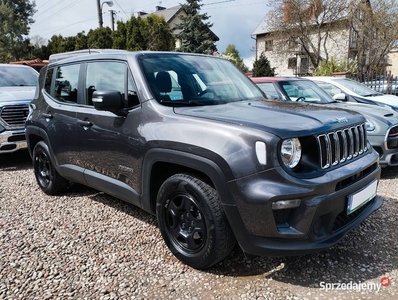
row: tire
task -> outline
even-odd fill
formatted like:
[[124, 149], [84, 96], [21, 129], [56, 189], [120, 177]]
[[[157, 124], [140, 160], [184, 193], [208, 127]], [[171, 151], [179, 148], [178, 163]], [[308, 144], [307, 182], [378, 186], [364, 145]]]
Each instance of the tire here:
[[48, 147], [46, 143], [41, 141], [35, 145], [33, 152], [33, 165], [35, 177], [38, 184], [43, 191], [44, 192], [49, 195], [55, 195], [65, 191], [67, 187], [69, 182], [64, 178], [60, 176], [56, 170], [53, 165]]
[[202, 181], [194, 177], [183, 174], [176, 174], [167, 179], [162, 185], [158, 193], [157, 199], [156, 212], [159, 226], [162, 236], [171, 252], [182, 262], [196, 269], [204, 269], [208, 268], [222, 260], [231, 252], [235, 244], [235, 239], [224, 212], [216, 190]]

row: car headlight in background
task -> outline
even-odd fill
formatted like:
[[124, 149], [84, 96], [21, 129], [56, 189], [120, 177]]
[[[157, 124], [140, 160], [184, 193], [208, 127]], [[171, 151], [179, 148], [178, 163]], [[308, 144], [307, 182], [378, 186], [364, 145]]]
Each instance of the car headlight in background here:
[[281, 148], [281, 154], [282, 160], [285, 165], [286, 166], [292, 169], [293, 168], [298, 164], [301, 158], [302, 153], [301, 144], [298, 138], [291, 138], [293, 139], [288, 139], [283, 141]]
[[365, 122], [366, 128], [366, 129], [369, 133], [370, 132], [375, 130], [375, 127], [373, 123], [368, 119], [366, 119], [366, 124]]

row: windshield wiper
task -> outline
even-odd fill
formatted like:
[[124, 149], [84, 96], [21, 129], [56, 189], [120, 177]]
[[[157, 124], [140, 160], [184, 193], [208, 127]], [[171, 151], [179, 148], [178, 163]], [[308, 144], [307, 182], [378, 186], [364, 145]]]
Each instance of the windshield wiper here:
[[379, 93], [374, 93], [376, 94], [371, 94], [363, 95], [363, 97], [367, 97], [380, 96], [384, 94]]
[[160, 103], [163, 104], [167, 105], [184, 106], [202, 106], [206, 104], [202, 103], [195, 101], [189, 100], [191, 101], [180, 101], [164, 100], [160, 100]]

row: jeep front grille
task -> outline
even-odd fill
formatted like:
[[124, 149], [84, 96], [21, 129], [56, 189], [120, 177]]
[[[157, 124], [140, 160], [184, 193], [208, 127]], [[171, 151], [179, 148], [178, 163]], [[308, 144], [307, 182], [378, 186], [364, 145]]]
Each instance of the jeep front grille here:
[[1, 111], [1, 115], [0, 116], [3, 120], [8, 126], [24, 126], [27, 116], [29, 112], [29, 106], [25, 104], [22, 105], [4, 106]]
[[320, 156], [320, 165], [322, 169], [326, 169], [352, 159], [368, 151], [367, 144], [366, 128], [364, 124], [359, 125], [319, 135], [317, 138]]

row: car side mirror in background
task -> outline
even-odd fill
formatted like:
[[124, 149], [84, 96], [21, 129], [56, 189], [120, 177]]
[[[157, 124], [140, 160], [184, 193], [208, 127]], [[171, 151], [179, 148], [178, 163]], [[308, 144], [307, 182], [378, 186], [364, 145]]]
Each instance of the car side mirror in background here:
[[109, 111], [119, 116], [123, 116], [127, 113], [123, 111], [124, 105], [122, 94], [118, 91], [107, 91], [101, 90], [99, 91], [94, 91], [92, 97], [92, 102], [95, 108], [96, 109], [100, 111]]
[[337, 93], [339, 94], [335, 94], [333, 97], [334, 100], [343, 101], [347, 101], [346, 95], [343, 93]]

